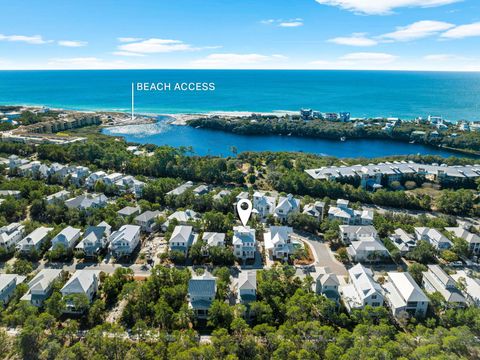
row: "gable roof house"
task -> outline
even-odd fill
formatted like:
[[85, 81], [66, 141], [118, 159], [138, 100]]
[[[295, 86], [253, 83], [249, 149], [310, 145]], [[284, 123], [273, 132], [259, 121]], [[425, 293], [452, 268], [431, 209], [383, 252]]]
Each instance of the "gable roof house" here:
[[65, 201], [65, 205], [69, 208], [75, 208], [81, 210], [86, 210], [90, 208], [101, 208], [105, 206], [107, 202], [107, 197], [103, 194], [85, 194], [69, 199]]
[[104, 221], [96, 226], [89, 226], [83, 235], [82, 239], [75, 248], [76, 249], [82, 251], [86, 257], [96, 256], [107, 246], [111, 231], [112, 227]]
[[49, 232], [53, 230], [53, 228], [43, 227], [43, 226], [38, 228], [33, 231], [19, 242], [16, 246], [17, 250], [23, 253], [30, 253], [34, 250], [39, 251], [42, 245], [48, 238]]
[[282, 221], [285, 221], [290, 213], [299, 211], [300, 209], [300, 200], [295, 198], [294, 198], [292, 194], [289, 194], [285, 197], [280, 197], [277, 206], [275, 207], [274, 214], [277, 217]]
[[265, 219], [268, 215], [273, 214], [275, 210], [276, 198], [272, 196], [267, 196], [265, 192], [256, 191], [253, 195], [253, 209], [255, 209], [261, 219]]
[[352, 311], [354, 309], [362, 309], [366, 306], [376, 307], [383, 306], [384, 301], [382, 288], [373, 278], [373, 273], [371, 269], [365, 267], [361, 264], [358, 264], [348, 270], [350, 283], [340, 288], [340, 292], [344, 303], [348, 311]]
[[202, 184], [193, 189], [193, 192], [195, 196], [199, 196], [207, 194], [210, 192], [210, 188], [208, 185]]
[[204, 255], [204, 256], [208, 256], [210, 247], [225, 247], [225, 239], [226, 235], [225, 233], [211, 232], [204, 232], [202, 237], [202, 241], [205, 242], [205, 247], [202, 251]]
[[414, 237], [406, 232], [406, 231], [400, 228], [399, 228], [395, 230], [393, 234], [389, 236], [389, 238], [393, 244], [397, 247], [401, 254], [404, 254], [412, 250], [416, 247], [416, 241]]
[[46, 199], [47, 204], [52, 204], [56, 202], [64, 201], [69, 198], [70, 192], [66, 190], [62, 190], [60, 191], [55, 193], [47, 196]]
[[178, 222], [179, 225], [187, 225], [189, 222], [194, 221], [198, 219], [198, 216], [196, 212], [188, 209], [184, 211], [177, 211], [172, 214], [168, 216], [167, 221], [163, 224], [162, 225], [162, 231], [166, 231], [171, 221], [174, 219]]
[[477, 255], [480, 254], [480, 236], [471, 232], [467, 230], [462, 227], [458, 226], [459, 227], [446, 227], [445, 230], [451, 233], [455, 236], [459, 238], [461, 238], [467, 242], [469, 246], [469, 249], [472, 253]]
[[166, 193], [166, 195], [170, 195], [177, 196], [182, 194], [187, 190], [192, 187], [193, 187], [193, 182], [191, 181], [187, 181], [187, 182], [170, 191]]
[[378, 262], [389, 258], [390, 255], [383, 243], [372, 237], [365, 237], [360, 240], [351, 242], [347, 249], [348, 254], [353, 262]]
[[385, 292], [385, 296], [388, 303], [394, 316], [398, 317], [405, 313], [415, 317], [425, 317], [428, 306], [429, 300], [408, 272], [388, 272], [387, 281], [383, 286]]
[[312, 276], [314, 281], [312, 285], [312, 290], [317, 294], [322, 294], [327, 298], [338, 303], [339, 301], [339, 280], [336, 274], [332, 273], [329, 267], [315, 267], [315, 272]]
[[141, 210], [139, 206], [131, 207], [133, 206], [127, 206], [117, 211], [117, 214], [125, 218], [133, 215], [139, 215]]
[[82, 310], [76, 308], [73, 299], [69, 299], [70, 295], [78, 294], [82, 294], [86, 296], [90, 303], [91, 303], [95, 295], [98, 290], [99, 284], [99, 275], [100, 271], [94, 270], [82, 269], [84, 270], [77, 270], [73, 275], [62, 288], [60, 291], [62, 295], [66, 301], [66, 307], [64, 311], [66, 313], [81, 313]]
[[449, 275], [438, 265], [427, 265], [428, 270], [423, 273], [423, 286], [426, 292], [430, 293], [434, 293], [436, 292], [440, 293], [445, 300], [450, 306], [457, 307], [462, 307], [466, 306], [466, 300], [457, 287], [455, 280]]
[[85, 179], [85, 183], [88, 188], [93, 188], [98, 181], [101, 180], [107, 175], [106, 172], [102, 171], [97, 171], [92, 173]]
[[42, 306], [45, 299], [49, 297], [52, 291], [52, 286], [55, 280], [59, 278], [63, 270], [57, 269], [43, 269], [28, 283], [29, 289], [26, 294], [22, 296], [21, 301], [29, 301], [33, 305], [38, 307]]
[[194, 277], [189, 280], [188, 287], [188, 307], [193, 310], [196, 317], [200, 319], [204, 319], [208, 318], [208, 313], [212, 303], [215, 298], [216, 292], [216, 278], [211, 275], [207, 272], [206, 272], [201, 276]]
[[73, 249], [81, 235], [81, 230], [70, 226], [65, 228], [52, 239], [52, 244], [50, 250], [51, 251], [55, 249], [60, 246], [63, 246], [64, 250]]
[[25, 281], [26, 277], [27, 276], [23, 276], [15, 274], [0, 274], [0, 304], [4, 306], [8, 304], [8, 303], [12, 297], [17, 286]]
[[338, 199], [336, 205], [338, 206], [329, 206], [328, 217], [331, 220], [336, 220], [340, 221], [343, 225], [371, 225], [373, 221], [374, 214], [372, 210], [354, 210], [348, 207], [349, 202], [348, 200]]
[[251, 302], [256, 301], [257, 283], [256, 271], [241, 271], [238, 277], [238, 284], [237, 301], [243, 304], [247, 304]]
[[137, 216], [136, 216], [134, 220], [136, 224], [140, 226], [142, 231], [149, 233], [154, 232], [157, 228], [156, 220], [160, 217], [162, 213], [160, 211], [156, 210], [157, 211], [152, 211], [148, 210]]
[[169, 241], [169, 251], [177, 251], [182, 252], [186, 257], [189, 249], [197, 239], [197, 235], [193, 233], [193, 226], [176, 226], [174, 229]]
[[232, 243], [234, 248], [234, 255], [238, 258], [245, 260], [248, 259], [254, 259], [256, 254], [256, 245], [255, 230], [247, 226], [237, 226], [233, 228], [234, 232]]
[[453, 245], [451, 241], [444, 235], [439, 231], [437, 229], [425, 227], [415, 227], [414, 229], [417, 240], [422, 240], [427, 241], [437, 249], [441, 250], [448, 249]]
[[466, 299], [469, 304], [475, 306], [480, 306], [480, 279], [472, 277], [469, 273], [463, 270], [459, 270], [455, 273], [450, 276], [458, 283], [463, 283], [464, 285], [462, 292]]
[[291, 242], [291, 234], [293, 233], [293, 229], [291, 227], [283, 226], [271, 226], [268, 232], [264, 233], [264, 237], [265, 249], [270, 257], [274, 259], [288, 260], [288, 256], [293, 252], [293, 248]]
[[113, 257], [118, 258], [125, 256], [130, 256], [134, 252], [138, 245], [140, 241], [140, 227], [136, 225], [123, 225], [120, 229], [112, 233], [109, 239], [109, 249]]
[[316, 203], [307, 204], [304, 206], [303, 213], [311, 216], [319, 220], [322, 220], [324, 216], [325, 204], [326, 203], [319, 201], [314, 202]]
[[368, 225], [364, 226], [360, 225], [361, 226], [355, 225], [340, 225], [339, 228], [340, 238], [344, 244], [348, 244], [354, 241], [358, 241], [365, 238], [378, 238], [378, 234], [374, 226]]
[[25, 233], [25, 226], [20, 223], [11, 223], [0, 228], [0, 247], [6, 250], [7, 252], [12, 250], [19, 241], [24, 237]]

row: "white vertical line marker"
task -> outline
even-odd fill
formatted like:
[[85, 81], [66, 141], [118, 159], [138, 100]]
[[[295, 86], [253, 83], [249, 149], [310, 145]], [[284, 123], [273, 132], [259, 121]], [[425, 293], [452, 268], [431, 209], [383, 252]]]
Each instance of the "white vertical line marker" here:
[[134, 84], [132, 81], [131, 86], [131, 99], [132, 97], [131, 102], [132, 100], [131, 107], [131, 118], [133, 122], [134, 118]]

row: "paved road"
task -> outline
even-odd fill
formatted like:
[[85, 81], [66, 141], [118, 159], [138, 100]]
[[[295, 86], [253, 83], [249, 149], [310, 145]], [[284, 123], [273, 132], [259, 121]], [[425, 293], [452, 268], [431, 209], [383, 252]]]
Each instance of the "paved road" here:
[[315, 240], [310, 238], [307, 238], [298, 234], [294, 234], [295, 238], [308, 244], [312, 250], [315, 260], [314, 266], [329, 267], [331, 271], [337, 275], [343, 276], [347, 276], [348, 274], [347, 270], [344, 265], [335, 258], [333, 253], [327, 245], [319, 240]]

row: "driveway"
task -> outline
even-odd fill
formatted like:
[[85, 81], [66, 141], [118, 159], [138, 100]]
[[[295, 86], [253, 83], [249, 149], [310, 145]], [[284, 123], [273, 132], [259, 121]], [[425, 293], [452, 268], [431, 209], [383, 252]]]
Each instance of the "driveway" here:
[[335, 258], [334, 255], [328, 246], [328, 245], [322, 242], [318, 239], [307, 238], [296, 233], [293, 236], [293, 237], [309, 245], [312, 251], [313, 255], [315, 259], [314, 266], [319, 267], [328, 267], [331, 271], [337, 275], [342, 276], [347, 276], [348, 274], [347, 270], [344, 265]]

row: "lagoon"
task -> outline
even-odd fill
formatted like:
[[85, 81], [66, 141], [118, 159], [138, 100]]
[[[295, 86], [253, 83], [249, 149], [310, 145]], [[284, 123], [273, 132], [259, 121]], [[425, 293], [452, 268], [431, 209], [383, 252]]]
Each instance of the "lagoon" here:
[[342, 158], [356, 158], [360, 157], [371, 158], [398, 155], [420, 154], [425, 155], [438, 155], [443, 157], [456, 156], [466, 157], [466, 155], [444, 149], [436, 148], [418, 144], [366, 139], [341, 141], [325, 139], [317, 139], [274, 135], [270, 136], [261, 135], [257, 136], [235, 134], [207, 129], [194, 128], [189, 126], [180, 126], [168, 124], [170, 117], [159, 117], [157, 123], [153, 124], [118, 126], [103, 129], [104, 134], [124, 137], [127, 141], [144, 144], [167, 145], [177, 147], [192, 147], [195, 155], [232, 156], [232, 146], [236, 148], [238, 153], [247, 151], [302, 152], [326, 156], [332, 156]]

